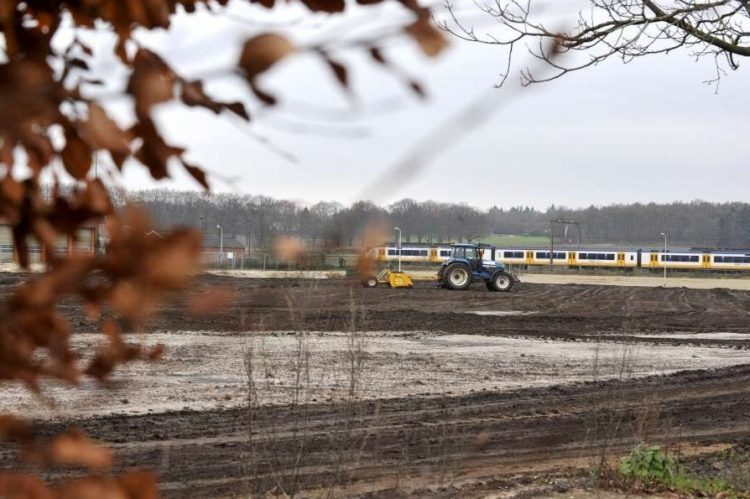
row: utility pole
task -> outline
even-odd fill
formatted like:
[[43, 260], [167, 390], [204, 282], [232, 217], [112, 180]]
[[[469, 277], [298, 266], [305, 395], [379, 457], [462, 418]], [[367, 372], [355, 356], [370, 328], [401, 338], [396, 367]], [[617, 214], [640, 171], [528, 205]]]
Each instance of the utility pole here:
[[401, 249], [402, 243], [402, 232], [400, 228], [398, 227], [394, 227], [394, 230], [398, 231], [398, 272], [401, 272], [401, 259], [402, 247]]
[[580, 225], [577, 221], [557, 219], [550, 221], [550, 265], [553, 265], [554, 253], [554, 228], [555, 224], [560, 224], [565, 226], [565, 234], [567, 234], [567, 230], [568, 226], [573, 225], [576, 227], [577, 235], [577, 244], [580, 248]]
[[664, 282], [663, 286], [666, 287], [667, 279], [667, 264], [666, 266], [667, 260], [667, 236], [666, 232], [663, 232], [659, 234], [664, 237], [664, 254], [663, 258], [664, 276]]
[[223, 229], [222, 225], [218, 224], [217, 225], [218, 230], [219, 228], [220, 234], [220, 252], [219, 267], [221, 268], [223, 265], [224, 250], [223, 247]]

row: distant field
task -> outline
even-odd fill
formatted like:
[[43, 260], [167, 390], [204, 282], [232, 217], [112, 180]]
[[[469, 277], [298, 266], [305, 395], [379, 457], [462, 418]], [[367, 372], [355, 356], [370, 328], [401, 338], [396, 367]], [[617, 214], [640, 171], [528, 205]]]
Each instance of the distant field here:
[[513, 235], [492, 234], [479, 239], [480, 242], [490, 244], [497, 246], [542, 246], [549, 245], [549, 238], [545, 236]]

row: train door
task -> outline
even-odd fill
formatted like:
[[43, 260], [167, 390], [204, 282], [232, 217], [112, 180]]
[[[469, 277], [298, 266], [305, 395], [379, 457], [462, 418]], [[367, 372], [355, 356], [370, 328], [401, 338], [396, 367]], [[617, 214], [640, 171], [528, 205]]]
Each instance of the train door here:
[[380, 248], [378, 251], [378, 260], [382, 262], [382, 261], [386, 261], [386, 249], [384, 248]]
[[711, 258], [710, 254], [703, 254], [701, 260], [701, 268], [705, 269], [709, 269], [711, 266]]
[[637, 261], [636, 265], [639, 269], [641, 267], [642, 261], [642, 250], [639, 249], [637, 252]]
[[567, 254], [568, 258], [567, 260], [569, 266], [575, 266], [576, 264], [576, 253], [573, 251], [569, 251]]
[[431, 263], [436, 263], [439, 261], [438, 252], [437, 248], [433, 247], [429, 249], [429, 259]]
[[526, 264], [530, 265], [534, 263], [533, 258], [534, 260], [534, 252], [532, 251], [526, 251]]
[[617, 263], [615, 264], [619, 267], [624, 267], [625, 265], [625, 253], [621, 252], [616, 253], [616, 257]]
[[653, 253], [650, 253], [650, 261], [649, 263], [650, 267], [658, 267], [658, 255], [659, 254], [651, 252]]

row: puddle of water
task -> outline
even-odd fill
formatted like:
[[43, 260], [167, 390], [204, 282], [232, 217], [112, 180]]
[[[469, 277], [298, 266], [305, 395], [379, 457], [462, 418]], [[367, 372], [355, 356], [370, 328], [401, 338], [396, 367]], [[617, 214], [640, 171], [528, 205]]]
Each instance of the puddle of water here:
[[478, 315], [483, 316], [516, 316], [529, 315], [537, 313], [533, 311], [523, 311], [510, 310], [506, 311], [466, 311], [465, 313]]

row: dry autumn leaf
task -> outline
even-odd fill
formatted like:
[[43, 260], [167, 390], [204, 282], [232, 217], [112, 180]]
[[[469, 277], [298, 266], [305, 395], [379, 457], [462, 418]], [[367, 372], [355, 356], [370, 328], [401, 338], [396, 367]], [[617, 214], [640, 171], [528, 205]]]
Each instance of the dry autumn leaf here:
[[436, 28], [430, 21], [429, 17], [423, 17], [405, 28], [406, 33], [416, 41], [425, 55], [432, 57], [436, 56], [442, 52], [447, 46], [448, 42], [443, 33]]
[[188, 299], [187, 305], [191, 313], [195, 315], [205, 315], [219, 312], [229, 306], [234, 302], [236, 295], [234, 290], [227, 288], [217, 288], [202, 292], [191, 294]]
[[80, 138], [75, 130], [71, 125], [65, 128], [65, 137], [66, 143], [61, 153], [61, 157], [66, 170], [71, 176], [77, 180], [83, 180], [89, 171], [92, 163], [92, 158], [91, 151], [85, 141]]
[[281, 35], [272, 33], [266, 33], [251, 38], [245, 42], [239, 61], [239, 66], [243, 69], [248, 80], [254, 80], [257, 76], [266, 71], [275, 64], [295, 51], [294, 45], [285, 37]]
[[272, 250], [275, 257], [284, 261], [296, 261], [301, 256], [304, 251], [304, 248], [299, 237], [295, 236], [277, 236], [274, 241]]
[[78, 430], [71, 430], [54, 438], [50, 443], [47, 449], [47, 456], [51, 463], [62, 465], [70, 465], [83, 466], [93, 469], [103, 469], [111, 467], [113, 459], [112, 451], [105, 447], [88, 439]]
[[129, 145], [132, 138], [130, 134], [123, 130], [109, 117], [104, 109], [99, 105], [95, 103], [90, 103], [88, 110], [88, 119], [81, 126], [83, 138], [92, 149], [97, 149], [106, 150], [115, 156], [129, 155], [131, 151]]

